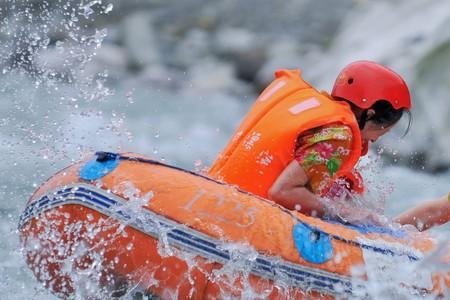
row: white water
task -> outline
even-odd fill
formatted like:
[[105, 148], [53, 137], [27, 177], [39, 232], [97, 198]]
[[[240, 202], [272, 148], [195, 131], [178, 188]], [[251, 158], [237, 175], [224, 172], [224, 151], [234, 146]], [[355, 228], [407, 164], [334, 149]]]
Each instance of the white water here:
[[[87, 32], [81, 29], [84, 23], [93, 24], [96, 19], [115, 11], [113, 7], [102, 1], [93, 1], [76, 8], [75, 12], [59, 3], [61, 11], [70, 12], [62, 22], [53, 10], [45, 9], [36, 21], [27, 18], [30, 14], [20, 5], [16, 5], [16, 18], [10, 16], [6, 24], [2, 10], [2, 28], [0, 40], [9, 41], [5, 36], [17, 35], [12, 41], [24, 41], [37, 46], [32, 55], [40, 62], [42, 72], [33, 78], [3, 65], [0, 81], [0, 149], [3, 156], [0, 169], [0, 255], [0, 293], [4, 299], [55, 299], [34, 278], [26, 266], [20, 251], [16, 228], [18, 219], [27, 199], [37, 186], [59, 169], [96, 150], [119, 151], [133, 151], [161, 158], [171, 163], [190, 169], [199, 169], [210, 164], [230, 136], [256, 95], [249, 93], [238, 96], [222, 91], [220, 84], [217, 91], [205, 90], [204, 86], [217, 85], [216, 81], [225, 80], [208, 74], [193, 83], [191, 75], [185, 74], [178, 77], [176, 85], [184, 87], [180, 89], [164, 89], [171, 84], [157, 84], [124, 74], [111, 80], [102, 66], [93, 65], [94, 52], [99, 50], [108, 32], [96, 25]], [[401, 167], [389, 166], [369, 173], [369, 180], [386, 199], [386, 213], [392, 216], [424, 200], [448, 193], [450, 174], [429, 175]], [[401, 61], [400, 67], [414, 65], [402, 59], [402, 51], [393, 53], [384, 47], [368, 46], [363, 48], [353, 47], [349, 51], [345, 45], [346, 39], [341, 38], [321, 59], [328, 56], [315, 70], [326, 73], [328, 66], [336, 70], [340, 65], [330, 63], [339, 56], [339, 62], [363, 57]], [[54, 28], [68, 31], [71, 37], [64, 42], [49, 46], [46, 36]], [[361, 32], [352, 33], [351, 28], [364, 18], [359, 16], [353, 24], [350, 17], [342, 32], [348, 39], [361, 42]], [[442, 43], [440, 39], [426, 39], [420, 57], [429, 49]], [[65, 71], [70, 70], [73, 79], [70, 84], [57, 76], [60, 67]], [[433, 231], [441, 241], [448, 241], [448, 227]], [[411, 27], [396, 30], [398, 36], [410, 36]], [[4, 42], [4, 50], [13, 51], [14, 44]], [[391, 41], [379, 36], [377, 46]], [[378, 292], [385, 288], [380, 282], [373, 288]], [[314, 57], [304, 64], [312, 67], [316, 61]], [[59, 53], [62, 59], [58, 65], [54, 59]], [[63, 61], [67, 56], [80, 58], [76, 60]], [[386, 4], [380, 4], [379, 11], [385, 12]], [[170, 75], [162, 80], [169, 82], [174, 80]], [[311, 77], [319, 76], [313, 72], [309, 72]], [[432, 267], [437, 267], [435, 261], [431, 261]], [[446, 5], [439, 10], [444, 14]], [[328, 82], [326, 78], [316, 81]], [[3, 64], [5, 57], [1, 51]]]

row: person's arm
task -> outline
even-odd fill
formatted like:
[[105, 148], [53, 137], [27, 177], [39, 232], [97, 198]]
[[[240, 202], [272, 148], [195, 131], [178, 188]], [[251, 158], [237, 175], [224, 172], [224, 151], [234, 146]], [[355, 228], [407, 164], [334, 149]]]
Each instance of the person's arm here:
[[305, 187], [308, 181], [308, 178], [304, 170], [295, 159], [283, 170], [283, 171], [268, 191], [268, 198], [291, 210], [297, 210], [305, 214], [320, 217], [324, 215], [325, 208], [319, 197], [314, 194]]
[[349, 127], [338, 123], [312, 129], [301, 134], [297, 140], [297, 148], [295, 154], [295, 158], [282, 172], [273, 184], [268, 193], [269, 198], [281, 205], [292, 210], [296, 209], [305, 214], [322, 217], [324, 213], [324, 203], [319, 196], [323, 194], [324, 187], [329, 186], [329, 182], [334, 173], [338, 171], [343, 161], [348, 157], [352, 144], [352, 133]]
[[395, 218], [394, 221], [403, 225], [408, 224], [415, 226], [419, 231], [423, 231], [437, 225], [441, 225], [446, 223], [450, 221], [450, 203], [449, 196], [446, 195], [440, 198], [430, 201], [426, 202], [408, 210], [404, 212]]
[[[322, 218], [326, 214], [332, 218], [343, 222], [347, 222], [355, 224], [368, 222], [367, 223], [382, 225], [384, 221], [369, 210], [362, 208], [348, 207], [343, 203], [339, 203], [340, 200], [335, 199], [334, 201], [327, 198], [322, 198], [308, 190], [305, 186], [308, 181], [307, 175], [303, 168], [294, 160], [287, 166], [277, 179], [269, 190], [268, 197], [280, 205], [289, 209], [299, 211], [304, 214]], [[339, 184], [335, 187], [342, 189], [347, 189], [344, 185]]]

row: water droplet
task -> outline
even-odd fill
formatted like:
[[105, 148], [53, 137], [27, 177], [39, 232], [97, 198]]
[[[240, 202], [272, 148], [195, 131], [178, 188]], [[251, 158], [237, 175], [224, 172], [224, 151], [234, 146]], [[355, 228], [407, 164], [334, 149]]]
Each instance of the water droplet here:
[[94, 0], [84, 5], [80, 5], [80, 7], [79, 7], [82, 11], [79, 13], [82, 15], [87, 19], [90, 15], [94, 13], [94, 11], [92, 8], [95, 4], [99, 4], [102, 2], [99, 0]]
[[133, 243], [128, 243], [126, 247], [126, 249], [130, 251], [133, 247]]
[[134, 103], [133, 95], [133, 91], [130, 91], [125, 94], [127, 95], [125, 95], [129, 103], [132, 104]]
[[104, 11], [105, 14], [107, 14], [112, 11], [114, 6], [113, 5], [112, 3], [109, 3], [106, 7]]

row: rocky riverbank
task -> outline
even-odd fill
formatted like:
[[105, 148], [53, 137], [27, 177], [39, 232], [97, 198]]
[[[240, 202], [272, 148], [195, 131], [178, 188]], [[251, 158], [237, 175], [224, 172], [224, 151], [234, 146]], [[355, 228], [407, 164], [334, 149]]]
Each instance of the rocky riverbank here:
[[[408, 1], [353, 1], [311, 0], [267, 1], [249, 0], [212, 1], [196, 0], [174, 1], [95, 1], [76, 1], [63, 4], [58, 1], [22, 3], [4, 1], [0, 4], [2, 16], [0, 63], [4, 73], [17, 69], [27, 70], [38, 81], [78, 84], [83, 87], [99, 81], [110, 88], [130, 81], [154, 89], [163, 89], [181, 96], [221, 94], [251, 101], [273, 77], [273, 71], [278, 68], [302, 68], [306, 79], [322, 89], [329, 90], [339, 69], [349, 62], [358, 59], [372, 59], [390, 66], [401, 73], [410, 84], [415, 105], [413, 126], [409, 135], [399, 141], [400, 130], [380, 144], [385, 150], [383, 155], [393, 161], [399, 161], [409, 166], [434, 172], [450, 167], [450, 107], [448, 98], [450, 94], [450, 23], [450, 4], [446, 2]], [[85, 94], [85, 102], [93, 97]]]

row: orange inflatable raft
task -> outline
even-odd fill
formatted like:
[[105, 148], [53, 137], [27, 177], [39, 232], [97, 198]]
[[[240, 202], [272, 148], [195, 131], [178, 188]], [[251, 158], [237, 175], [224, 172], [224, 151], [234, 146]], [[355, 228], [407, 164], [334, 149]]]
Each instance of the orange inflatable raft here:
[[[137, 290], [166, 299], [221, 299], [225, 298], [300, 299], [365, 296], [370, 280], [382, 280], [389, 267], [416, 263], [435, 246], [433, 241], [425, 237], [371, 226], [359, 227], [328, 222], [287, 210], [269, 201], [200, 175], [137, 155], [99, 152], [95, 157], [62, 170], [40, 187], [30, 199], [20, 220], [19, 229], [27, 263], [39, 281], [59, 297], [69, 297], [75, 293], [94, 298], [118, 297]], [[432, 293], [450, 283], [442, 280], [432, 280], [431, 275], [418, 274], [423, 278], [402, 278], [402, 285], [417, 291]]]

